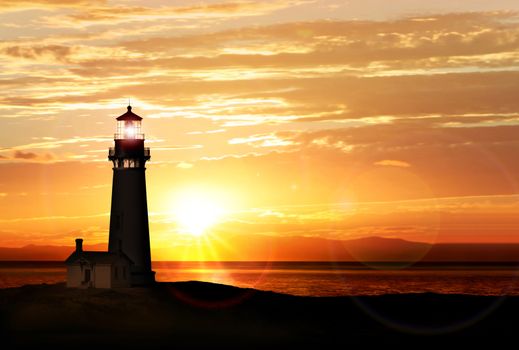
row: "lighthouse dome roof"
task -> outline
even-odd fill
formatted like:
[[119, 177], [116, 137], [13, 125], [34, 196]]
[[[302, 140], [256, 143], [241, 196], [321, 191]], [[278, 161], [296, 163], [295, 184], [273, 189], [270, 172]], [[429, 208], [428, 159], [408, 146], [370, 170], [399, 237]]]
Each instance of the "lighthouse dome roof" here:
[[132, 107], [130, 106], [127, 107], [127, 112], [116, 118], [119, 121], [131, 120], [138, 121], [142, 120], [143, 118], [139, 116], [132, 112]]

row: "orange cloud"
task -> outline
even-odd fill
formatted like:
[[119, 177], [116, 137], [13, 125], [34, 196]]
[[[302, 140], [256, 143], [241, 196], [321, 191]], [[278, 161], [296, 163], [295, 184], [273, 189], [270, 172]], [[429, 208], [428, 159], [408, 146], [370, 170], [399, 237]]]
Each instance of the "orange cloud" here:
[[374, 163], [376, 165], [389, 166], [402, 167], [406, 168], [412, 166], [408, 163], [403, 161], [397, 160], [382, 160]]
[[236, 16], [243, 17], [263, 15], [278, 10], [310, 2], [307, 0], [277, 0], [275, 1], [238, 1], [204, 4], [189, 6], [169, 6], [157, 7], [135, 6], [91, 6], [72, 14], [58, 17], [48, 17], [46, 23], [51, 26], [65, 26], [77, 23], [84, 25], [107, 23], [111, 25], [122, 22], [139, 21], [153, 21], [170, 18], [181, 19], [218, 18]]
[[[57, 157], [53, 154], [48, 152], [42, 154], [31, 152], [15, 151], [12, 157], [13, 160], [20, 160], [38, 162], [47, 162], [54, 161]], [[7, 157], [3, 159], [9, 159]]]
[[277, 135], [268, 134], [266, 135], [255, 135], [243, 138], [234, 138], [229, 140], [228, 143], [232, 145], [239, 144], [246, 144], [250, 145], [254, 147], [279, 147], [293, 145], [294, 143], [293, 141], [285, 138], [281, 138]]
[[2, 53], [12, 57], [30, 59], [38, 59], [42, 56], [48, 55], [51, 56], [57, 60], [62, 61], [70, 55], [72, 50], [70, 47], [59, 45], [45, 45], [43, 46], [31, 46], [27, 47], [21, 46], [10, 46], [2, 49]]
[[[430, 17], [435, 20], [417, 21], [417, 17], [385, 22], [363, 21], [324, 21], [291, 23], [259, 27], [248, 27], [205, 34], [153, 38], [120, 43], [129, 52], [121, 51], [116, 55], [112, 49], [100, 54], [100, 47], [33, 44], [17, 45], [4, 44], [4, 54], [36, 60], [46, 55], [53, 57], [62, 65], [56, 79], [50, 79], [54, 72], [36, 71], [33, 63], [21, 68], [16, 61], [16, 69], [27, 75], [23, 78], [1, 80], [0, 84], [20, 88], [16, 94], [11, 93], [0, 100], [2, 108], [39, 107], [60, 109], [69, 108], [75, 103], [91, 104], [100, 100], [109, 101], [124, 96], [136, 96], [161, 109], [161, 113], [187, 117], [206, 116], [215, 120], [227, 120], [230, 126], [299, 120], [304, 122], [387, 116], [491, 114], [497, 110], [501, 113], [514, 113], [517, 109], [513, 50], [517, 43], [518, 31], [513, 13], [461, 13]], [[215, 107], [205, 101], [230, 98], [237, 100], [258, 100], [256, 106], [238, 106], [231, 111]], [[258, 48], [258, 54], [222, 54], [227, 48], [248, 43]], [[261, 54], [263, 47], [269, 47], [276, 43], [276, 52], [271, 55]], [[309, 47], [309, 52], [292, 53], [292, 47]], [[188, 106], [184, 111], [167, 111], [177, 106]], [[203, 54], [196, 54], [199, 47], [205, 50]], [[280, 101], [278, 105], [261, 101]], [[473, 63], [482, 66], [469, 69]], [[49, 95], [49, 88], [58, 92]], [[192, 54], [185, 58], [186, 50]], [[26, 86], [32, 87], [24, 94]]]
[[14, 156], [12, 156], [16, 159], [34, 159], [38, 157], [37, 154], [30, 152], [15, 151]]
[[71, 8], [77, 7], [82, 8], [86, 6], [96, 6], [105, 4], [108, 2], [105, 0], [2, 0], [0, 3], [0, 9], [9, 10], [34, 9], [59, 8]]

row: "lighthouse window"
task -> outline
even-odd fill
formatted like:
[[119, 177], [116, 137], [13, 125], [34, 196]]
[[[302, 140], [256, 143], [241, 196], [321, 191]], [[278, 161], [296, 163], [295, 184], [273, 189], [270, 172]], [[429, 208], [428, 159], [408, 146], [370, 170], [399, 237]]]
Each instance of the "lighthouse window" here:
[[122, 163], [119, 163], [119, 167], [128, 168], [138, 168], [140, 165], [140, 161], [137, 159], [126, 159], [122, 160]]

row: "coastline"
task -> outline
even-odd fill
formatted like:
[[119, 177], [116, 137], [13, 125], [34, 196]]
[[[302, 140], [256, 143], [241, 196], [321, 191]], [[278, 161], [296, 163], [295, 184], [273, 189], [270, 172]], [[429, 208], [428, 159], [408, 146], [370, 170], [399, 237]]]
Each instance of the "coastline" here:
[[199, 347], [216, 346], [237, 347], [264, 346], [282, 344], [303, 346], [369, 344], [390, 344], [455, 341], [478, 343], [488, 340], [499, 341], [515, 337], [515, 320], [519, 312], [519, 297], [511, 297], [434, 294], [430, 293], [351, 297], [304, 297], [203, 282], [162, 282], [150, 287], [105, 290], [99, 289], [67, 289], [64, 284], [32, 285], [0, 290], [0, 305], [1, 335], [12, 348], [45, 344], [58, 348], [73, 346], [118, 345], [160, 347], [176, 345], [183, 347]]

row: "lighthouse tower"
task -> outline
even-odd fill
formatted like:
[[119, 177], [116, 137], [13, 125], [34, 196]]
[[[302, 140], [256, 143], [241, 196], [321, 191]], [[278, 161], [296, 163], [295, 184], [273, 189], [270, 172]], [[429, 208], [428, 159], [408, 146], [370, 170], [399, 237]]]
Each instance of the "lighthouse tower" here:
[[149, 148], [144, 148], [144, 136], [141, 132], [141, 124], [142, 118], [132, 112], [132, 106], [127, 106], [127, 112], [117, 118], [117, 128], [114, 138], [115, 145], [109, 149], [109, 160], [113, 162], [113, 179], [108, 251], [112, 253], [124, 252], [133, 262], [130, 271], [131, 285], [146, 285], [154, 282], [154, 273], [151, 269], [151, 260], [146, 190], [145, 169], [145, 162], [151, 158]]

